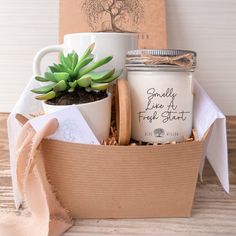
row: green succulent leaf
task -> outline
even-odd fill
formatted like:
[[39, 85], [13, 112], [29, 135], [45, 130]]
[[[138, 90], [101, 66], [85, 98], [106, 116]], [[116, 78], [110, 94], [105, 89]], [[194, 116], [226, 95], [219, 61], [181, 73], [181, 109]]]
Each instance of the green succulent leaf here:
[[50, 71], [53, 73], [58, 72], [58, 70], [54, 67], [56, 66], [49, 66]]
[[72, 66], [72, 60], [71, 62], [70, 58], [68, 54], [67, 57], [62, 53], [60, 53], [60, 60], [61, 64], [65, 66], [66, 67], [71, 68]]
[[76, 80], [72, 82], [69, 82], [69, 84], [70, 88], [75, 88], [77, 85], [77, 81]]
[[84, 87], [85, 88], [90, 86], [91, 82], [91, 77], [88, 75], [86, 75], [77, 80], [77, 84], [81, 87]]
[[97, 68], [98, 68], [104, 65], [105, 64], [106, 64], [111, 61], [113, 57], [112, 56], [108, 56], [108, 57], [103, 58], [100, 60], [96, 62], [92, 65], [91, 66], [86, 68], [82, 71], [80, 72], [80, 76], [82, 76], [89, 73], [90, 72], [96, 69]]
[[74, 71], [76, 66], [78, 62], [78, 58], [79, 60], [78, 55], [76, 52], [73, 52], [72, 55], [72, 70]]
[[67, 89], [67, 85], [65, 81], [63, 80], [62, 80], [56, 84], [53, 88], [54, 93], [55, 92], [59, 92], [64, 91]]
[[60, 67], [60, 72], [65, 72], [72, 76], [73, 72], [71, 69], [66, 66], [62, 64], [58, 64], [59, 69]]
[[56, 73], [57, 72], [63, 72], [62, 67], [61, 69], [60, 64], [55, 64], [54, 62], [53, 67]]
[[36, 76], [35, 79], [36, 80], [42, 82], [46, 82], [51, 81], [45, 78], [40, 76]]
[[122, 74], [123, 70], [122, 69], [120, 70], [115, 71], [115, 72], [112, 76], [107, 78], [108, 79], [99, 80], [95, 81], [101, 83], [110, 83], [116, 79]]
[[52, 99], [56, 97], [56, 93], [53, 91], [51, 91], [46, 94], [41, 95], [37, 96], [36, 95], [36, 99], [41, 100], [47, 100], [45, 101]]
[[104, 80], [110, 77], [115, 73], [115, 69], [111, 69], [113, 70], [109, 70], [97, 72], [91, 72], [86, 75], [90, 75], [93, 81], [96, 82], [98, 81], [99, 82]]
[[57, 82], [53, 74], [49, 72], [45, 72], [44, 77], [48, 80], [53, 82]]
[[71, 88], [67, 91], [70, 93], [74, 92], [75, 90], [75, 88]]
[[54, 83], [52, 84], [51, 84], [44, 86], [34, 89], [30, 90], [34, 93], [41, 94], [45, 94], [52, 90], [55, 85], [55, 83]]
[[93, 50], [95, 46], [95, 43], [92, 43], [86, 50], [82, 56], [80, 60], [81, 61], [88, 57], [89, 57]]
[[63, 81], [61, 80], [67, 81], [70, 77], [69, 73], [65, 72], [57, 72], [53, 74], [56, 80], [56, 82], [58, 82]]
[[88, 57], [82, 60], [82, 61], [80, 60], [76, 66], [73, 73], [73, 76], [77, 76], [80, 70], [91, 62], [93, 59], [92, 57]]
[[105, 90], [109, 87], [109, 83], [91, 83], [91, 87], [90, 85], [91, 89], [96, 90]]
[[72, 59], [74, 52], [73, 50], [70, 54], [69, 52], [67, 56], [71, 63], [72, 63]]

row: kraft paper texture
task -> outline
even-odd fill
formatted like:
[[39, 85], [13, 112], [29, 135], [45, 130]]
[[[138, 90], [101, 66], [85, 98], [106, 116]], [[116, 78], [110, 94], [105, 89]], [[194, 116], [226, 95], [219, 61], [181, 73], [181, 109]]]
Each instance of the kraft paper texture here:
[[165, 9], [165, 0], [123, 0], [118, 1], [114, 0], [69, 0], [60, 0], [60, 10], [59, 33], [60, 42], [63, 42], [63, 36], [66, 34], [82, 32], [107, 32], [126, 33], [133, 32], [138, 33], [139, 44], [139, 48], [167, 48], [166, 20]]

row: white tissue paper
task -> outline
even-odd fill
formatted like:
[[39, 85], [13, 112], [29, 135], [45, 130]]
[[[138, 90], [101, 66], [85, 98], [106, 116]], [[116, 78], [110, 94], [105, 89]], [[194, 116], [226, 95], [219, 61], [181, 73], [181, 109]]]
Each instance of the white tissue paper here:
[[[194, 117], [193, 124], [197, 132], [199, 139], [203, 138], [205, 133], [211, 128], [209, 133], [204, 143], [204, 149], [205, 151], [200, 170], [200, 177], [202, 174], [204, 165], [205, 157], [208, 159], [220, 181], [224, 189], [228, 194], [229, 190], [229, 183], [228, 160], [227, 146], [226, 129], [226, 120], [223, 114], [214, 103], [202, 88], [197, 81], [194, 81], [193, 86], [193, 91], [195, 95], [193, 117]], [[16, 175], [16, 163], [15, 156], [13, 152], [16, 138], [21, 128], [21, 126], [15, 118], [15, 114], [21, 114], [30, 119], [32, 119], [31, 114], [42, 114], [43, 110], [41, 103], [34, 98], [35, 95], [29, 90], [38, 86], [38, 82], [32, 77], [12, 111], [8, 119], [8, 135], [9, 139], [10, 161], [15, 203], [17, 208], [20, 206], [22, 199], [20, 199], [17, 188]], [[84, 137], [77, 137], [73, 140], [76, 142], [82, 142], [81, 138], [87, 140], [87, 143], [99, 144], [94, 135], [89, 131]], [[35, 129], [39, 128], [39, 118], [37, 118], [31, 121]], [[61, 133], [61, 137], [55, 137], [60, 140], [68, 141]], [[57, 118], [62, 116], [58, 113], [51, 113]], [[76, 112], [72, 107], [71, 113]], [[85, 129], [82, 127], [76, 127], [79, 129]], [[60, 118], [59, 119], [59, 128], [60, 126]], [[55, 138], [54, 136], [49, 138]], [[40, 118], [41, 119], [47, 119], [45, 118]]]

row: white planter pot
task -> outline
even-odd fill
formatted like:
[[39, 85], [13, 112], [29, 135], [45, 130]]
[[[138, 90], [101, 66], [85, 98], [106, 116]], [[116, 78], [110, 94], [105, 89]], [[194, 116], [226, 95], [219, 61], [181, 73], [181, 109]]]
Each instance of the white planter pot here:
[[[76, 105], [84, 117], [90, 127], [99, 141], [106, 140], [109, 136], [110, 129], [111, 115], [111, 108], [112, 96], [109, 92], [108, 97], [107, 97], [101, 100], [89, 103], [80, 104]], [[43, 102], [43, 107], [46, 114], [51, 113], [64, 108], [68, 107], [68, 105], [50, 105]]]

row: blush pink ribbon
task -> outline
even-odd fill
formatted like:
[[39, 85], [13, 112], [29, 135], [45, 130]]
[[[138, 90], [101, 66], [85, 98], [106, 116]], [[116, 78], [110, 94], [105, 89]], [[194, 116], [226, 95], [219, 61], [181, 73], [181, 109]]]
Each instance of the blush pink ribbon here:
[[73, 222], [67, 210], [63, 208], [59, 201], [57, 199], [47, 178], [42, 153], [40, 150], [40, 145], [43, 139], [56, 131], [58, 127], [58, 121], [54, 118], [48, 121], [48, 122], [41, 131], [36, 132], [27, 120], [22, 117], [23, 116], [18, 115], [17, 119], [24, 123], [21, 131], [16, 143], [15, 149], [15, 153], [17, 160], [17, 175], [18, 187], [21, 197], [23, 198], [29, 212], [29, 216], [18, 216], [10, 214], [5, 214], [0, 217], [0, 235], [5, 236], [53, 236], [58, 236], [69, 229], [72, 226]]

